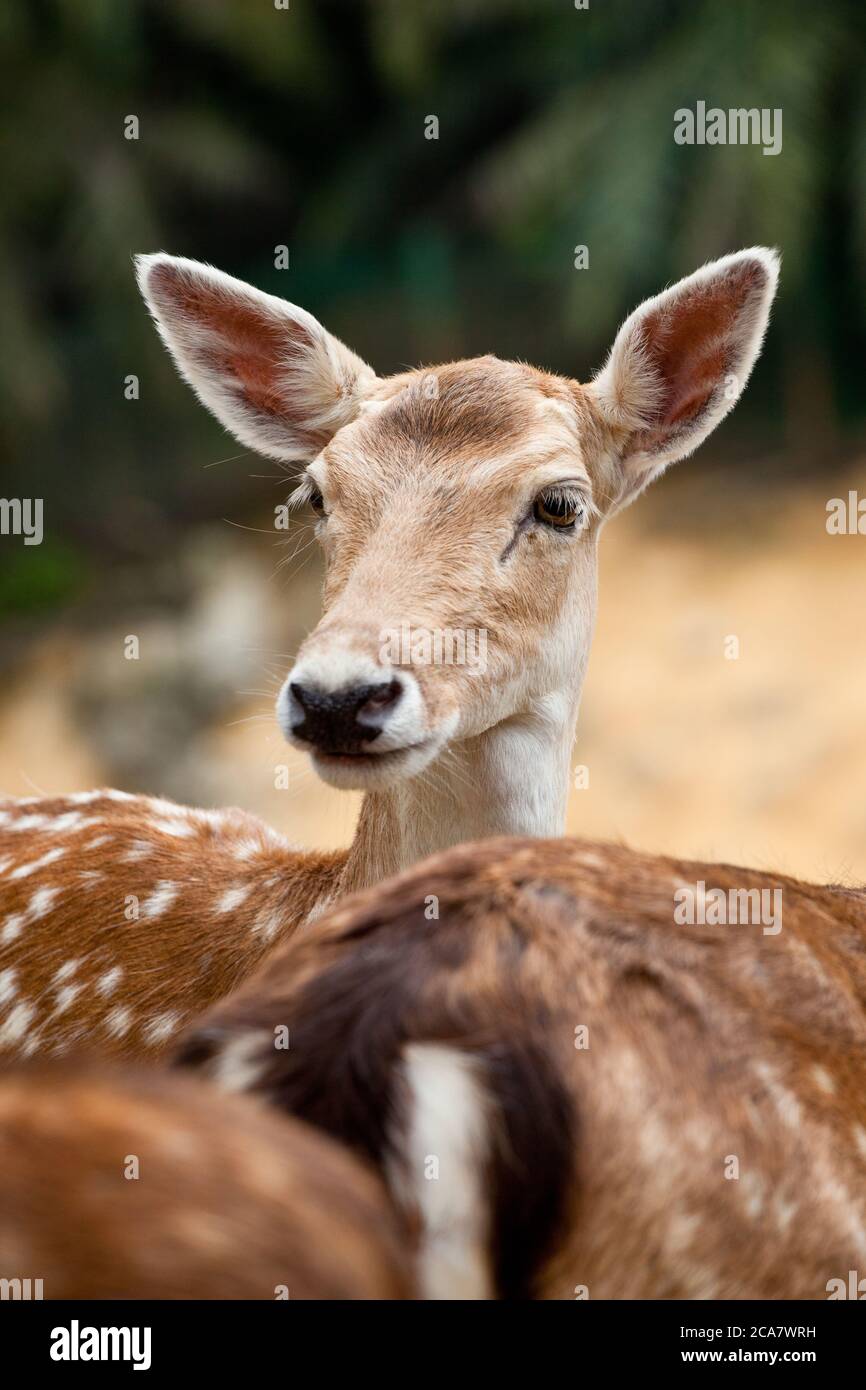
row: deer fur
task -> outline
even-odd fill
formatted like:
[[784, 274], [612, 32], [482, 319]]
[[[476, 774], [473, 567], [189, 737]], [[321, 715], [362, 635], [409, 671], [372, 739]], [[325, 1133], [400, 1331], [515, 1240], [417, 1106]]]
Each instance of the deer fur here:
[[[338, 905], [310, 930], [277, 948], [259, 971], [192, 1030], [179, 1049], [177, 1062], [317, 1125], [375, 1164], [420, 1235], [419, 1273], [422, 1297], [576, 1298], [826, 1298], [834, 1280], [866, 1267], [866, 894], [725, 865], [695, 863], [579, 841], [512, 839], [461, 845]], [[766, 933], [760, 924], [680, 925], [674, 918], [678, 891], [703, 880], [708, 889], [781, 891], [782, 930]], [[290, 1050], [274, 1050], [277, 1028], [290, 1030]], [[225, 1061], [243, 1055], [243, 1073]]]
[[94, 1071], [57, 1064], [12, 1068], [0, 1079], [0, 1280], [39, 1278], [44, 1299], [392, 1299], [412, 1296], [407, 1240], [380, 1184], [368, 1168], [323, 1135], [268, 1111], [250, 1098], [223, 1096], [193, 1078], [130, 1070]]
[[[365, 795], [353, 844], [344, 854], [302, 853], [242, 813], [202, 812], [110, 791], [0, 805], [0, 1050], [48, 1052], [88, 1038], [99, 1048], [135, 1055], [162, 1049], [179, 1024], [214, 1001], [258, 962], [267, 944], [289, 935], [339, 895], [369, 885], [453, 843], [500, 834], [556, 835], [564, 829], [571, 751], [595, 616], [598, 537], [604, 521], [706, 437], [741, 394], [760, 348], [779, 271], [776, 254], [759, 247], [715, 261], [636, 309], [619, 331], [606, 366], [587, 384], [488, 356], [380, 379], [306, 312], [200, 264], [163, 255], [140, 258], [138, 279], [160, 332], [182, 374], [221, 422], [245, 445], [306, 466], [301, 495], [320, 490], [325, 514], [316, 525], [327, 559], [322, 620], [302, 646], [278, 700], [277, 717], [293, 742], [292, 686], [301, 680], [326, 693], [395, 677], [403, 693], [375, 743], [354, 757], [311, 750], [315, 770], [333, 785], [363, 788]], [[381, 654], [383, 635], [405, 626], [426, 632], [478, 630], [488, 636], [486, 668]], [[568, 501], [574, 524], [562, 531], [537, 519], [537, 503], [552, 491]], [[141, 917], [129, 920], [129, 898], [141, 905]]]

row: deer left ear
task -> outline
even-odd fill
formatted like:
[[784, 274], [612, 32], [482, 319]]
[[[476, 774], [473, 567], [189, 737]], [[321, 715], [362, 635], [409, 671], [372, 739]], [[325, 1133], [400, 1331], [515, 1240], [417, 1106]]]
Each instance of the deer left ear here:
[[758, 247], [736, 253], [711, 263], [638, 307], [620, 328], [606, 363], [588, 388], [615, 439], [623, 475], [621, 502], [630, 500], [670, 464], [691, 454], [733, 407], [743, 390], [760, 351], [779, 274], [779, 256], [774, 250]]

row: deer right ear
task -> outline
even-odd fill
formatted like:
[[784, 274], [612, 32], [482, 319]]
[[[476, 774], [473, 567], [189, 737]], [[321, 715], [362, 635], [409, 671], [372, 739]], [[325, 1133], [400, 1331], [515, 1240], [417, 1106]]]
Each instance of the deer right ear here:
[[606, 363], [588, 388], [613, 436], [620, 462], [623, 485], [619, 505], [631, 499], [670, 464], [689, 455], [728, 413], [741, 395], [760, 351], [778, 278], [779, 260], [776, 252], [759, 246], [714, 261], [638, 307], [620, 328]]
[[161, 254], [136, 257], [138, 284], [159, 331], [180, 372], [211, 412], [242, 444], [283, 461], [310, 461], [355, 415], [377, 377], [371, 369], [304, 310], [201, 263]]

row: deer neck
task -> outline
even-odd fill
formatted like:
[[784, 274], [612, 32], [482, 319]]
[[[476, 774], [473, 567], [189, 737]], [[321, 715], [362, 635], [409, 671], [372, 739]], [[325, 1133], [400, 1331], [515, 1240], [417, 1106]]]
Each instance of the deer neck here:
[[362, 805], [356, 835], [348, 855], [338, 891], [343, 894], [372, 884], [454, 844], [500, 835], [559, 836], [564, 830], [578, 697], [552, 694], [536, 702], [530, 710], [514, 716], [478, 736], [454, 744], [427, 772], [387, 790], [367, 794]]

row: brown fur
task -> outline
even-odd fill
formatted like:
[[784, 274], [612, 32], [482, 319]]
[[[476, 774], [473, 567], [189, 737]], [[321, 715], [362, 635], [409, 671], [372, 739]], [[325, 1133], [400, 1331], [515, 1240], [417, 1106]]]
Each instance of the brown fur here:
[[[290, 1299], [393, 1299], [411, 1296], [405, 1238], [375, 1177], [340, 1147], [301, 1124], [278, 1117], [245, 1097], [222, 1097], [193, 1079], [140, 1072], [88, 1072], [62, 1066], [17, 1069], [0, 1077], [0, 1279], [42, 1278], [45, 1299], [274, 1299], [285, 1285]], [[125, 1177], [131, 1156], [138, 1158], [138, 1178]]]
[[[866, 896], [730, 866], [692, 863], [583, 842], [501, 840], [459, 847], [333, 909], [313, 930], [281, 947], [243, 988], [204, 1019], [181, 1050], [181, 1060], [213, 1070], [228, 1044], [246, 1036], [255, 1092], [327, 1129], [393, 1173], [401, 1144], [401, 1056], [409, 1043], [443, 1043], [475, 1058], [494, 1103], [490, 1259], [500, 1294], [570, 1299], [584, 1285], [592, 1298], [825, 1298], [827, 1281], [866, 1264]], [[684, 926], [673, 922], [675, 889], [701, 880], [722, 890], [779, 887], [783, 894], [783, 928], [777, 936], [763, 935], [760, 925]], [[274, 1051], [272, 1028], [290, 1028], [291, 1050]], [[575, 1027], [588, 1027], [589, 1048], [575, 1048]], [[431, 894], [439, 899], [438, 921], [424, 914]], [[730, 1155], [739, 1161], [739, 1179], [724, 1177]], [[528, 1202], [535, 1220], [522, 1225]]]

